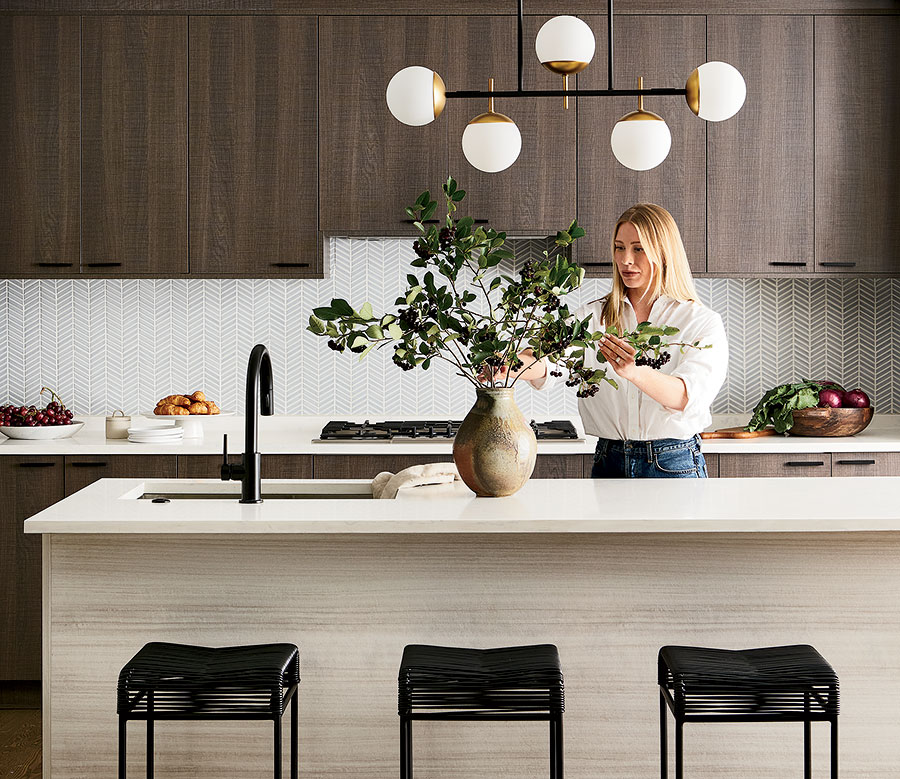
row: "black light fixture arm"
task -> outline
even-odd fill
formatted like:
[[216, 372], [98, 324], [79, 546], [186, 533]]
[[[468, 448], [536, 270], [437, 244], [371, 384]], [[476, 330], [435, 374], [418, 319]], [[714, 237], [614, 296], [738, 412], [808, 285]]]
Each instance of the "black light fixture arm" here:
[[569, 91], [560, 89], [550, 90], [523, 90], [523, 72], [524, 0], [518, 0], [518, 51], [517, 90], [487, 91], [481, 90], [455, 90], [446, 92], [446, 98], [480, 98], [557, 97], [654, 96], [685, 96], [687, 92], [685, 88], [630, 89], [614, 89], [613, 48], [613, 0], [608, 0], [608, 39], [607, 43], [608, 65], [608, 88], [604, 90], [586, 90], [578, 89]]

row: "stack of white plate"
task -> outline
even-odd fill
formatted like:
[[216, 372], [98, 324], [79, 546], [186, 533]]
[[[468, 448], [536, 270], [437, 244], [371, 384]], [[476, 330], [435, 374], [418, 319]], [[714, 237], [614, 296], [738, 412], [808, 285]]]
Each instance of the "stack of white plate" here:
[[184, 432], [182, 428], [171, 425], [155, 425], [128, 429], [128, 440], [135, 443], [154, 444], [179, 443], [183, 440]]

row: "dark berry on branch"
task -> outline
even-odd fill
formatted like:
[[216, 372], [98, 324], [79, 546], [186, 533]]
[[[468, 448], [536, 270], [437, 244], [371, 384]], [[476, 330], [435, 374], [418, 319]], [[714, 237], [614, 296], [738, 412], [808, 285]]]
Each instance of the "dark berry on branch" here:
[[345, 348], [344, 346], [330, 339], [327, 343], [327, 346], [331, 349], [338, 352], [343, 352]]
[[432, 255], [430, 249], [424, 244], [417, 240], [413, 244], [413, 248], [415, 252], [420, 258], [425, 259], [429, 259]]
[[354, 353], [362, 353], [366, 348], [366, 344], [361, 344], [356, 346], [350, 347], [350, 351]]
[[455, 236], [455, 228], [444, 227], [439, 234], [439, 241], [442, 248], [447, 248], [453, 240]]
[[555, 370], [550, 370], [550, 375], [557, 378], [562, 377], [563, 373], [561, 371]]

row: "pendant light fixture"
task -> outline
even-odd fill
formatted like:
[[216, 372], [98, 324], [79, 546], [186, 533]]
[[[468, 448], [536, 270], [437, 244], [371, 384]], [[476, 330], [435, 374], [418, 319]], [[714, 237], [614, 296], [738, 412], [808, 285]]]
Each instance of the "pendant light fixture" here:
[[623, 165], [634, 170], [649, 170], [664, 161], [671, 147], [671, 132], [662, 117], [643, 108], [643, 97], [683, 95], [691, 111], [700, 118], [709, 121], [724, 121], [740, 111], [746, 96], [746, 85], [740, 73], [728, 63], [714, 61], [703, 64], [691, 73], [684, 88], [662, 88], [644, 89], [641, 77], [637, 89], [613, 89], [613, 1], [607, 1], [608, 85], [604, 90], [568, 90], [568, 76], [582, 71], [592, 60], [595, 48], [594, 34], [587, 24], [574, 16], [556, 16], [542, 26], [535, 40], [535, 50], [540, 63], [549, 70], [563, 76], [563, 90], [524, 90], [523, 85], [523, 35], [524, 19], [523, 0], [518, 0], [518, 89], [493, 91], [493, 78], [488, 92], [469, 90], [446, 91], [441, 77], [431, 69], [419, 66], [407, 67], [395, 74], [388, 85], [386, 97], [390, 111], [400, 122], [415, 126], [428, 124], [440, 115], [446, 99], [463, 98], [489, 98], [489, 111], [472, 119], [463, 133], [462, 145], [467, 161], [480, 170], [493, 173], [504, 170], [514, 163], [521, 151], [521, 135], [512, 118], [493, 111], [493, 98], [563, 97], [567, 109], [569, 97], [638, 96], [638, 109], [623, 116], [612, 129], [611, 144], [615, 158]]

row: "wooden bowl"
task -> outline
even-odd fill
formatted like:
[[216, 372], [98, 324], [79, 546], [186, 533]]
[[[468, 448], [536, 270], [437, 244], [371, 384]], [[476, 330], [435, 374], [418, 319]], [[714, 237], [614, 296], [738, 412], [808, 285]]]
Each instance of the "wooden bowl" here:
[[791, 435], [806, 436], [849, 436], [857, 434], [868, 426], [873, 417], [874, 408], [811, 408], [792, 411], [793, 424], [789, 431]]

